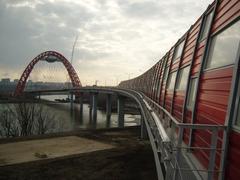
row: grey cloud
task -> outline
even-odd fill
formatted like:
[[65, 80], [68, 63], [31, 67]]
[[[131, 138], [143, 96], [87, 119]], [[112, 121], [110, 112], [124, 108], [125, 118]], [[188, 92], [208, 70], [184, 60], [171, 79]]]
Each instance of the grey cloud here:
[[107, 58], [113, 54], [106, 52], [97, 51], [81, 48], [77, 48], [76, 51], [75, 56], [81, 59], [86, 61], [90, 60], [94, 60]]
[[157, 2], [157, 1], [134, 2], [132, 4], [131, 2], [129, 3], [125, 1], [125, 3], [122, 3], [120, 0], [119, 4], [123, 7], [123, 9], [127, 15], [139, 18], [147, 18], [160, 17], [165, 15], [165, 12]]
[[[209, 2], [199, 2], [197, 3], [193, 0], [184, 0], [180, 1], [174, 0], [162, 1], [150, 0], [136, 1], [122, 0], [117, 1], [99, 0], [86, 2], [77, 0], [70, 3], [64, 0], [58, 0], [51, 2], [48, 0], [13, 0], [9, 1], [5, 0], [0, 0], [0, 65], [1, 70], [0, 75], [0, 79], [6, 72], [16, 72], [18, 77], [29, 61], [40, 53], [47, 50], [55, 50], [64, 54], [66, 58], [70, 59], [72, 47], [75, 37], [78, 33], [79, 39], [76, 48], [74, 58], [74, 65], [77, 72], [84, 78], [83, 82], [87, 82], [90, 72], [92, 80], [98, 78], [106, 78], [120, 74], [123, 78], [127, 72], [132, 72], [136, 75], [139, 74], [139, 69], [145, 70], [161, 58], [165, 53], [189, 27], [203, 11]], [[24, 4], [29, 3], [25, 7]]]

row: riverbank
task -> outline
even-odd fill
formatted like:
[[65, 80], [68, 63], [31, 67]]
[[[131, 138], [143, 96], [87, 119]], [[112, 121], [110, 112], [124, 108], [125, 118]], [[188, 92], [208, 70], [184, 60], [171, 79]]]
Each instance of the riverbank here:
[[[55, 158], [44, 159], [44, 157], [34, 161], [0, 167], [0, 179], [32, 179], [36, 180], [45, 179], [73, 179], [96, 180], [133, 180], [137, 179], [142, 180], [156, 179], [155, 163], [150, 145], [148, 141], [143, 141], [139, 139], [139, 127], [132, 127], [123, 129], [116, 128], [114, 129], [88, 130], [77, 132], [59, 133], [42, 137], [38, 136], [26, 138], [20, 138], [2, 141], [0, 141], [1, 144], [10, 144], [18, 142], [37, 140], [44, 140], [62, 137], [76, 137], [83, 138], [92, 142], [95, 141], [98, 143], [107, 145], [105, 148], [89, 152], [76, 153], [57, 157]], [[63, 142], [62, 149], [65, 146]]]

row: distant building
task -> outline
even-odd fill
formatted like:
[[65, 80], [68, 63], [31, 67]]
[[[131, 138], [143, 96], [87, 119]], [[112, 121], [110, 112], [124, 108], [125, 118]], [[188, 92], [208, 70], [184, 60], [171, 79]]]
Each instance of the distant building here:
[[3, 78], [1, 81], [2, 84], [10, 84], [10, 78]]
[[[41, 81], [35, 82], [31, 80], [28, 80], [26, 85], [25, 90], [41, 90], [58, 89], [62, 89], [70, 87], [72, 87], [72, 85], [71, 83], [67, 83], [49, 82], [43, 82]], [[2, 78], [0, 82], [0, 95], [10, 94], [14, 93], [16, 86], [19, 81], [18, 79], [14, 79], [12, 82], [10, 78]]]

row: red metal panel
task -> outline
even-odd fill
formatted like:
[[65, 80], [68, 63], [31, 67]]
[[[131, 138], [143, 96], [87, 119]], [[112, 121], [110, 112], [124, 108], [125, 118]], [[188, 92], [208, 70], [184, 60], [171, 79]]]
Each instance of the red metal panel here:
[[232, 77], [233, 68], [234, 67], [230, 66], [222, 69], [218, 69], [210, 71], [204, 73], [202, 78], [203, 80], [212, 79], [217, 79], [221, 78]]
[[153, 89], [153, 100], [157, 101], [156, 100], [157, 92], [157, 84], [160, 77], [159, 78], [161, 68], [161, 64], [162, 64], [160, 60], [155, 66], [155, 73], [154, 71], [155, 77], [154, 82], [154, 86], [156, 89]]
[[[196, 118], [195, 123], [210, 124], [224, 124], [227, 109], [228, 101], [229, 94], [233, 68], [229, 66], [228, 68], [220, 69], [204, 72], [200, 84], [200, 89], [199, 96], [197, 101], [198, 103], [196, 111]], [[211, 132], [204, 132], [196, 130], [194, 133], [194, 143], [193, 141], [194, 146], [210, 146]], [[208, 164], [208, 151], [200, 151], [195, 153], [197, 157], [206, 168]], [[217, 155], [216, 163], [219, 165], [220, 159], [220, 151]], [[219, 140], [219, 145], [220, 147], [222, 134]]]
[[186, 111], [186, 115], [184, 119], [184, 122], [189, 123], [191, 122], [192, 113], [193, 112], [187, 109]]
[[161, 84], [160, 82], [158, 89], [159, 87], [161, 91], [160, 92], [158, 99], [158, 103], [161, 104], [162, 95], [163, 89], [163, 81], [165, 69], [166, 65], [165, 67], [164, 63], [162, 68], [161, 75]]
[[238, 5], [239, 1], [240, 0], [223, 0], [219, 5], [217, 11], [216, 18], [215, 16], [215, 21], [219, 19], [226, 14], [230, 12], [228, 11], [233, 9]]
[[181, 66], [181, 67], [184, 66], [185, 66], [190, 63], [192, 59], [193, 53], [189, 54], [188, 56], [184, 56], [183, 59]]
[[173, 63], [171, 67], [171, 72], [174, 71], [176, 71], [179, 65], [180, 61], [179, 60], [175, 62], [174, 61], [174, 65]]
[[[166, 96], [165, 98], [166, 84], [168, 82], [165, 82], [162, 84], [161, 97], [160, 101], [162, 106], [164, 105], [164, 103]], [[174, 50], [174, 48], [173, 46], [169, 52], [169, 55], [167, 60], [167, 64], [166, 68], [169, 67], [169, 73], [171, 71], [170, 66]], [[168, 76], [168, 74], [165, 75]], [[166, 73], [168, 73], [167, 71]]]
[[198, 104], [196, 116], [199, 122], [202, 123], [210, 123], [210, 124], [214, 122], [220, 124], [224, 124], [225, 116], [226, 114], [230, 89], [232, 73], [233, 70], [232, 67], [228, 67], [230, 68], [220, 69], [208, 72], [204, 72], [204, 74], [201, 81], [200, 87], [200, 91], [198, 99]]
[[196, 41], [199, 30], [199, 26], [197, 30], [196, 28], [196, 32], [192, 37], [190, 33], [190, 36], [188, 38], [188, 43], [187, 41], [186, 47], [191, 46], [191, 47], [195, 46], [195, 43], [194, 42]]
[[159, 77], [158, 81], [159, 81], [156, 92], [156, 102], [159, 102], [159, 98], [158, 95], [160, 96], [160, 94], [158, 94], [158, 93], [160, 88], [161, 90], [161, 83], [163, 79], [164, 66], [163, 68], [164, 64], [164, 61], [162, 61], [161, 68], [159, 73]]
[[182, 115], [183, 106], [184, 100], [184, 96], [183, 92], [179, 91], [175, 93], [174, 103], [173, 108], [173, 116], [179, 120], [180, 121], [181, 121]]
[[[194, 49], [196, 41], [196, 37], [195, 39], [193, 39], [191, 43], [187, 44], [184, 51], [185, 53], [186, 55], [188, 50], [189, 51], [189, 50]], [[189, 54], [191, 52], [187, 53]]]
[[166, 91], [165, 103], [165, 107], [170, 113], [172, 99], [173, 95], [173, 92], [168, 90], [166, 90], [167, 92]]
[[194, 50], [194, 48], [192, 46], [191, 48], [185, 51], [184, 53], [184, 57], [189, 56], [191, 54], [193, 54]]
[[[224, 26], [228, 24], [235, 19], [240, 16], [240, 1], [238, 0], [234, 0], [234, 1], [227, 2], [225, 6], [221, 7], [220, 8], [219, 12], [218, 12], [215, 20], [213, 25], [212, 32], [215, 32], [219, 30], [224, 27]], [[225, 3], [226, 0], [224, 1], [221, 2], [224, 3]]]
[[[184, 123], [191, 123], [192, 112], [188, 110], [186, 110], [185, 116], [183, 120]], [[184, 132], [184, 142], [187, 144], [189, 144], [189, 139], [190, 129], [185, 129]]]
[[161, 96], [160, 101], [160, 105], [163, 106], [164, 102], [164, 96], [166, 84], [164, 84], [162, 85]]
[[172, 55], [173, 57], [174, 48], [171, 48], [169, 57], [168, 58], [167, 65], [168, 67], [171, 63]]
[[191, 75], [193, 76], [198, 72], [200, 67], [200, 63], [202, 60], [203, 50], [204, 52], [205, 41], [202, 41], [198, 46], [195, 57], [194, 58], [193, 67], [191, 71]]

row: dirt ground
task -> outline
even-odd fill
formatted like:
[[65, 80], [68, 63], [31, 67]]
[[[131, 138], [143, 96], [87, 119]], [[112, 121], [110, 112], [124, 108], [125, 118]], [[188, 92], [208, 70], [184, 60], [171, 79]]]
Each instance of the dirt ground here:
[[68, 136], [64, 137], [58, 137], [47, 139], [41, 139], [26, 141], [16, 142], [4, 144], [0, 144], [0, 166], [8, 165], [40, 160], [44, 159], [55, 158], [72, 155], [77, 154], [85, 153], [102, 150], [106, 149], [115, 148], [112, 145], [80, 137], [76, 136]]
[[39, 161], [35, 161], [12, 165], [9, 165], [0, 167], [0, 180], [11, 179], [27, 180], [29, 179], [40, 180], [44, 179], [63, 180], [68, 179], [91, 180], [157, 180], [153, 154], [149, 142], [145, 141], [139, 139], [139, 128], [129, 128], [127, 129], [101, 130], [76, 132], [61, 134], [50, 135], [42, 137], [20, 138], [8, 140], [0, 140], [0, 143], [9, 143], [17, 141], [20, 142], [35, 139], [45, 139], [70, 136], [76, 136], [97, 141], [100, 143], [109, 144], [112, 148], [104, 149], [91, 152], [87, 152], [79, 154], [74, 154], [66, 156], [58, 157], [51, 159], [44, 159]]

